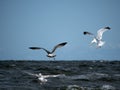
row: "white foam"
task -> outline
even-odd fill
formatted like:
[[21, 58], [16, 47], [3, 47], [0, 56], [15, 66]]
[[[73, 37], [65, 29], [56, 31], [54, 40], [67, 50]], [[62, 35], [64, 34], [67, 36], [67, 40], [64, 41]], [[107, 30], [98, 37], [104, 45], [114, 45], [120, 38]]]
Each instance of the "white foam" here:
[[116, 90], [115, 87], [114, 87], [110, 85], [104, 85], [100, 88], [103, 90]]

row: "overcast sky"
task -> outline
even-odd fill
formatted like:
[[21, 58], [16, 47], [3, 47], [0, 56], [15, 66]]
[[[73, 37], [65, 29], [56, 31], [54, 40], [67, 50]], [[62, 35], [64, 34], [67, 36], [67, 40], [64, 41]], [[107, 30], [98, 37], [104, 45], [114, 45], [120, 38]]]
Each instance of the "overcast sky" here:
[[[46, 56], [46, 52], [42, 51], [44, 50], [34, 51], [28, 49], [28, 47], [33, 46], [43, 47], [49, 50], [50, 50], [57, 44], [63, 42], [67, 42], [69, 43], [65, 46], [56, 50], [56, 60], [111, 60], [120, 60], [120, 28], [119, 30], [120, 24], [120, 0], [0, 0], [0, 60], [49, 60]], [[95, 46], [91, 47], [89, 45], [92, 39], [88, 36], [83, 36], [83, 31], [88, 31], [94, 33], [95, 35], [98, 29], [107, 26], [111, 27], [111, 30], [104, 33], [103, 38], [103, 39], [106, 43], [105, 44], [102, 48], [98, 49], [97, 50]]]

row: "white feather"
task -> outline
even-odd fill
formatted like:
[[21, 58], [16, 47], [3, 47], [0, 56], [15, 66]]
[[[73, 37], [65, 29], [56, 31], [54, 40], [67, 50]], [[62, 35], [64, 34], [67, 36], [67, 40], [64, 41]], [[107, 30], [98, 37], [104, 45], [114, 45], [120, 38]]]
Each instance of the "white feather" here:
[[105, 31], [110, 30], [110, 27], [106, 27], [99, 29], [97, 32], [97, 36], [96, 36], [93, 34], [89, 32], [84, 32], [85, 36], [87, 34], [94, 37], [92, 41], [91, 40], [91, 44], [96, 43], [98, 48], [99, 47], [100, 47], [104, 45], [105, 43], [106, 42], [102, 41], [102, 36]]
[[105, 31], [109, 30], [110, 29], [102, 28], [97, 31], [97, 36], [95, 37], [99, 40], [102, 40], [102, 36]]

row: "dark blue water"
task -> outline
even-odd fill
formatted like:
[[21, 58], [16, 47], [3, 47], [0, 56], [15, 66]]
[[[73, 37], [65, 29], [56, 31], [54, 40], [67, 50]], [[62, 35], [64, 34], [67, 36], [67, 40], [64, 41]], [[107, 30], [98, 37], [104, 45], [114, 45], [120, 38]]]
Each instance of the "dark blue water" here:
[[[120, 90], [120, 61], [0, 61], [0, 90]], [[37, 77], [30, 75], [24, 72], [28, 72], [34, 74], [42, 73], [44, 75], [55, 75], [59, 74], [64, 76], [59, 77], [47, 78], [48, 81], [46, 83], [40, 84], [40, 81]]]

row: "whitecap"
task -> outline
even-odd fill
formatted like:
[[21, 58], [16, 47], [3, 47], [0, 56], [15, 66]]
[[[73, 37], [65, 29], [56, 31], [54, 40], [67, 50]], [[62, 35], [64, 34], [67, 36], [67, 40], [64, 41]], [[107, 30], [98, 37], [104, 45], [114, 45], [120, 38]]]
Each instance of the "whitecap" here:
[[66, 89], [67, 90], [86, 90], [88, 88], [80, 86], [76, 85], [68, 85]]
[[101, 73], [91, 73], [89, 74], [77, 75], [71, 76], [67, 76], [68, 79], [76, 80], [80, 80], [78, 79], [83, 80], [96, 80], [104, 78], [108, 78], [111, 77], [107, 74]]
[[103, 90], [116, 90], [116, 88], [110, 85], [104, 85], [100, 88]]

